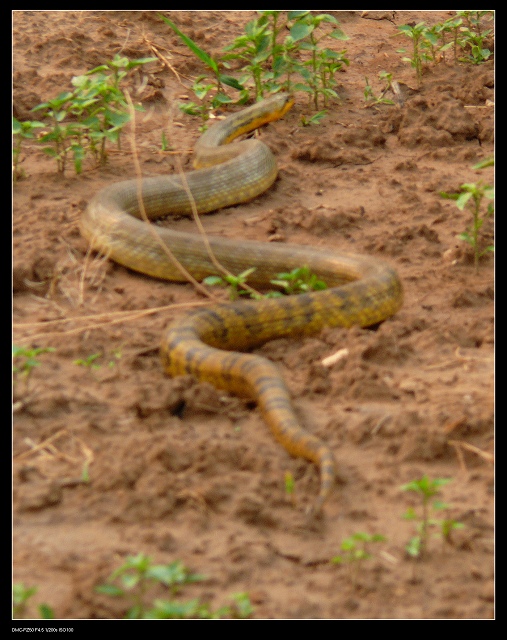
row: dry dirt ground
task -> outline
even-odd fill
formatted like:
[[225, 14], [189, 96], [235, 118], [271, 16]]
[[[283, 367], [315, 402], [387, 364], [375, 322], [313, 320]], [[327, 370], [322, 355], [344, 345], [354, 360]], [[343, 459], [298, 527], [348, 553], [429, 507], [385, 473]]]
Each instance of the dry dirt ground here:
[[[316, 466], [291, 456], [273, 440], [254, 405], [185, 378], [173, 381], [163, 375], [157, 350], [165, 327], [185, 303], [206, 302], [190, 286], [156, 281], [90, 255], [78, 229], [78, 219], [91, 196], [107, 184], [136, 175], [129, 143], [101, 169], [86, 163], [82, 174], [57, 175], [54, 162], [34, 144], [24, 146], [22, 169], [26, 175], [14, 185], [13, 242], [14, 259], [13, 296], [14, 343], [21, 346], [55, 348], [41, 356], [28, 384], [16, 383], [13, 446], [13, 580], [39, 589], [28, 605], [27, 617], [38, 617], [37, 606], [45, 601], [60, 619], [120, 618], [128, 603], [93, 591], [130, 555], [149, 554], [158, 565], [180, 560], [208, 580], [185, 587], [178, 599], [200, 598], [214, 609], [231, 602], [231, 594], [248, 592], [257, 619], [332, 618], [492, 618], [494, 614], [494, 408], [493, 385], [494, 323], [494, 261], [491, 253], [482, 260], [477, 274], [466, 245], [457, 239], [472, 217], [438, 194], [481, 179], [492, 185], [494, 169], [474, 170], [472, 165], [494, 153], [494, 61], [478, 66], [443, 63], [425, 69], [421, 86], [396, 49], [409, 42], [395, 37], [398, 25], [423, 20], [434, 25], [452, 13], [396, 11], [389, 21], [348, 11], [335, 13], [350, 39], [333, 45], [347, 50], [351, 64], [339, 78], [340, 97], [319, 126], [300, 127], [301, 115], [312, 116], [303, 93], [284, 119], [265, 128], [260, 135], [279, 157], [279, 179], [271, 189], [251, 203], [218, 212], [203, 219], [207, 232], [232, 237], [329, 247], [382, 257], [397, 268], [405, 289], [404, 307], [376, 330], [328, 330], [310, 339], [273, 341], [257, 351], [279, 363], [304, 424], [332, 447], [338, 464], [338, 482], [321, 518], [308, 519], [304, 512], [319, 490]], [[176, 154], [160, 151], [162, 130], [188, 170], [199, 121], [178, 111], [202, 65], [154, 12], [15, 12], [13, 16], [14, 62], [14, 113], [20, 120], [35, 118], [29, 109], [69, 88], [70, 79], [122, 53], [131, 58], [152, 56], [154, 46], [170, 64], [149, 63], [131, 86], [149, 81], [141, 98], [147, 111], [137, 114], [137, 144], [145, 176], [177, 171]], [[413, 561], [404, 550], [416, 526], [402, 517], [408, 507], [420, 508], [417, 496], [400, 490], [401, 484], [424, 477], [453, 479], [441, 492], [450, 508], [438, 515], [464, 523], [448, 543], [432, 537], [426, 559]], [[256, 12], [166, 12], [200, 46], [215, 55], [239, 33]], [[332, 564], [343, 540], [358, 531], [386, 536], [354, 575], [349, 566]], [[378, 73], [387, 69], [402, 86], [404, 104], [364, 108], [365, 75], [379, 94]], [[328, 369], [321, 359], [345, 347], [349, 355]], [[283, 481], [288, 471], [295, 479], [294, 500], [286, 494]], [[75, 364], [98, 353], [97, 369]], [[484, 225], [484, 242], [493, 243], [493, 223]], [[194, 223], [185, 219], [174, 224], [189, 230]], [[149, 597], [169, 597], [160, 586]]]

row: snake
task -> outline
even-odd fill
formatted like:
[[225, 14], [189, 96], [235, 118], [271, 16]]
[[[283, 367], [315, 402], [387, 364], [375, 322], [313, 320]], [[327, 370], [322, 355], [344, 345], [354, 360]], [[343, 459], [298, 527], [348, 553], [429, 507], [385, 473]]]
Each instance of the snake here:
[[250, 351], [275, 338], [297, 338], [316, 334], [324, 327], [371, 327], [394, 315], [403, 303], [403, 289], [396, 270], [385, 261], [377, 258], [320, 247], [233, 239], [182, 232], [148, 222], [171, 215], [191, 215], [193, 211], [206, 213], [252, 200], [270, 188], [278, 176], [277, 161], [271, 149], [258, 138], [237, 138], [283, 116], [292, 107], [294, 100], [289, 94], [279, 93], [230, 115], [207, 129], [195, 145], [194, 169], [186, 172], [121, 181], [106, 186], [91, 199], [80, 219], [80, 230], [92, 248], [129, 269], [157, 278], [178, 282], [189, 281], [184, 269], [197, 280], [219, 274], [217, 262], [230, 273], [237, 274], [253, 268], [247, 282], [256, 287], [267, 286], [278, 274], [305, 266], [327, 284], [327, 289], [274, 298], [242, 299], [190, 310], [171, 322], [163, 336], [160, 351], [164, 371], [171, 377], [190, 375], [217, 388], [254, 401], [275, 438], [292, 456], [304, 458], [316, 464], [320, 473], [320, 492], [309, 511], [320, 512], [335, 484], [335, 459], [330, 447], [302, 425], [278, 366], [268, 359]]

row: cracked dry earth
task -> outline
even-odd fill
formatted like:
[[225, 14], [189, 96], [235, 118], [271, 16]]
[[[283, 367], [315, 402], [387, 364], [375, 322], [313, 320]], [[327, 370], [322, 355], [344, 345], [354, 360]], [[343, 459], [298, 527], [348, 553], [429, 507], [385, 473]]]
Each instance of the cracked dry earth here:
[[[178, 599], [198, 598], [214, 609], [230, 603], [231, 594], [248, 592], [256, 618], [494, 618], [494, 395], [494, 265], [492, 253], [482, 259], [477, 274], [468, 247], [456, 237], [471, 223], [471, 215], [438, 195], [470, 182], [494, 182], [493, 168], [476, 171], [472, 166], [494, 152], [494, 65], [437, 64], [426, 68], [419, 88], [412, 69], [400, 59], [397, 25], [423, 20], [430, 25], [450, 17], [450, 12], [390, 12], [387, 20], [357, 11], [333, 12], [350, 40], [331, 44], [346, 50], [351, 63], [339, 77], [339, 97], [319, 126], [300, 127], [301, 115], [312, 115], [302, 94], [285, 118], [264, 128], [260, 135], [277, 156], [280, 170], [277, 183], [256, 200], [202, 218], [208, 234], [333, 248], [381, 257], [397, 269], [406, 292], [403, 309], [376, 329], [331, 329], [308, 339], [276, 340], [255, 351], [278, 363], [305, 426], [332, 447], [338, 466], [337, 483], [321, 517], [307, 519], [304, 511], [318, 493], [318, 471], [312, 463], [292, 457], [274, 441], [254, 405], [187, 378], [171, 380], [162, 373], [158, 349], [164, 327], [189, 304], [208, 304], [192, 287], [153, 280], [88, 254], [77, 221], [91, 196], [107, 184], [136, 175], [129, 142], [100, 169], [87, 162], [81, 175], [56, 173], [54, 163], [33, 143], [23, 147], [23, 177], [13, 186], [13, 315], [15, 344], [55, 349], [41, 355], [27, 387], [16, 384], [13, 447], [13, 579], [39, 589], [28, 605], [27, 617], [38, 617], [37, 606], [45, 601], [60, 619], [120, 618], [128, 603], [93, 591], [130, 555], [149, 554], [158, 565], [179, 560], [208, 579], [184, 588]], [[199, 62], [153, 11], [17, 11], [13, 13], [14, 114], [19, 120], [34, 119], [29, 109], [69, 88], [71, 78], [112, 58], [118, 51], [131, 58], [152, 56], [154, 46], [170, 64], [150, 63], [131, 82], [146, 112], [137, 114], [136, 141], [144, 175], [157, 175], [191, 168], [191, 151], [199, 135], [197, 120], [180, 113], [176, 104], [192, 97], [189, 86], [202, 69]], [[419, 508], [415, 495], [400, 490], [401, 484], [423, 477], [452, 479], [440, 495], [450, 507], [443, 514], [464, 524], [447, 543], [432, 537], [426, 558], [415, 562], [404, 552], [415, 526], [401, 516], [410, 507]], [[173, 12], [165, 13], [204, 49], [215, 55], [239, 33], [256, 12]], [[358, 531], [386, 536], [354, 577], [348, 566], [332, 564], [343, 540]], [[404, 104], [364, 108], [365, 75], [375, 88], [380, 71], [387, 69], [400, 84]], [[329, 368], [321, 365], [324, 358], [346, 347], [348, 354]], [[294, 500], [285, 494], [284, 478], [289, 471], [295, 481]], [[493, 244], [493, 223], [489, 218], [482, 229], [484, 242]], [[179, 154], [160, 151], [162, 130]], [[96, 354], [97, 369], [74, 363]], [[190, 219], [171, 223], [184, 231], [194, 228]], [[168, 597], [160, 585], [149, 597]], [[86, 467], [90, 482], [80, 481]]]

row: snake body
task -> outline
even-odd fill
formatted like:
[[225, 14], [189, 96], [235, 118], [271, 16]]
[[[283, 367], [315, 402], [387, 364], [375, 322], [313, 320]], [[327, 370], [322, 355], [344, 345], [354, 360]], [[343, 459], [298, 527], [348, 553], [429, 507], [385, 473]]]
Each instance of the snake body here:
[[[332, 288], [326, 290], [272, 299], [243, 300], [188, 312], [169, 326], [162, 340], [161, 355], [165, 371], [171, 376], [192, 375], [217, 387], [255, 400], [276, 439], [292, 454], [314, 461], [320, 469], [321, 484], [314, 510], [319, 510], [330, 493], [335, 475], [333, 454], [327, 445], [302, 428], [293, 408], [289, 393], [276, 365], [263, 357], [243, 352], [275, 338], [316, 334], [324, 326], [371, 326], [395, 314], [402, 304], [402, 287], [396, 272], [384, 262], [373, 258], [312, 247], [210, 238], [209, 245], [217, 261], [231, 273], [240, 273], [251, 267], [256, 267], [248, 281], [256, 287], [267, 284], [280, 273], [306, 265]], [[292, 105], [292, 100], [287, 94], [278, 94], [225, 119], [212, 127], [201, 137], [196, 146], [195, 170], [180, 176], [164, 176], [119, 182], [105, 188], [91, 200], [80, 221], [81, 231], [93, 248], [107, 254], [113, 260], [134, 270], [156, 277], [180, 282], [186, 279], [143, 218], [139, 201], [141, 196], [147, 217], [153, 219], [173, 213], [191, 214], [193, 200], [198, 211], [204, 213], [252, 199], [270, 187], [277, 175], [276, 161], [270, 150], [259, 140], [232, 141], [241, 134], [281, 117]], [[217, 272], [202, 236], [156, 227], [159, 237], [177, 259], [197, 280]]]

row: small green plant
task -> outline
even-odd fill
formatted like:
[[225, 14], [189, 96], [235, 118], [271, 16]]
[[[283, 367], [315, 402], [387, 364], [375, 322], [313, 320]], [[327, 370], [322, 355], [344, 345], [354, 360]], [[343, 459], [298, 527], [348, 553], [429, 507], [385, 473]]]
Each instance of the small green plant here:
[[[76, 365], [84, 367], [90, 370], [96, 370], [100, 369], [102, 365], [97, 361], [105, 355], [101, 353], [95, 353], [83, 358], [77, 359], [72, 362]], [[114, 368], [118, 364], [122, 357], [122, 352], [120, 348], [112, 351], [107, 364], [108, 368]]]
[[370, 103], [366, 106], [381, 104], [395, 105], [394, 101], [391, 100], [384, 97], [387, 92], [391, 89], [392, 81], [392, 74], [385, 71], [379, 72], [379, 80], [384, 81], [384, 87], [379, 96], [375, 96], [373, 89], [370, 84], [368, 77], [365, 77], [365, 87], [364, 94], [365, 102]]
[[[117, 55], [112, 60], [72, 79], [73, 90], [64, 92], [55, 98], [36, 106], [32, 111], [41, 111], [48, 122], [43, 125], [48, 131], [38, 139], [44, 146], [43, 151], [56, 160], [58, 172], [64, 173], [69, 155], [73, 158], [75, 173], [81, 173], [84, 158], [89, 151], [100, 165], [107, 161], [106, 142], [112, 142], [120, 148], [121, 132], [130, 119], [127, 101], [122, 88], [122, 82], [133, 69], [152, 61], [157, 58], [144, 58], [133, 60]], [[142, 110], [141, 105], [135, 105], [136, 110]]]
[[305, 127], [306, 126], [316, 125], [320, 123], [320, 122], [327, 114], [327, 110], [323, 110], [316, 113], [309, 117], [307, 117], [303, 114], [301, 114], [301, 126]]
[[215, 99], [220, 100], [228, 101], [228, 97], [224, 94], [222, 85], [229, 86], [240, 91], [243, 91], [243, 86], [234, 78], [220, 71], [220, 62], [211, 56], [197, 45], [193, 40], [180, 31], [178, 27], [170, 20], [159, 13], [161, 19], [176, 33], [187, 46], [208, 68], [211, 71], [214, 78], [216, 93]]
[[67, 119], [72, 113], [72, 92], [63, 92], [53, 99], [34, 107], [32, 111], [44, 110], [44, 115], [49, 121], [45, 128], [50, 129], [38, 139], [41, 144], [50, 144], [42, 148], [43, 152], [56, 160], [58, 172], [63, 174], [66, 168], [68, 155], [72, 152], [76, 174], [81, 172], [84, 151], [83, 140], [85, 127], [82, 123]]
[[476, 65], [477, 65], [487, 61], [491, 55], [491, 51], [483, 46], [483, 41], [489, 34], [492, 30], [489, 30], [480, 35], [467, 31], [461, 34], [461, 45], [465, 52], [465, 56], [458, 60]]
[[[462, 184], [459, 193], [453, 193], [439, 192], [442, 197], [455, 200], [458, 208], [462, 211], [468, 207], [472, 214], [472, 225], [464, 232], [458, 235], [459, 239], [464, 241], [472, 247], [474, 254], [474, 262], [476, 273], [478, 272], [479, 262], [480, 258], [489, 252], [494, 252], [494, 245], [485, 246], [481, 239], [481, 229], [486, 218], [494, 215], [494, 187], [486, 185], [479, 181], [478, 183], [470, 183]], [[484, 200], [490, 200], [486, 207], [485, 212], [483, 204]]]
[[248, 618], [255, 612], [251, 603], [249, 594], [244, 592], [240, 592], [235, 594], [230, 597], [233, 599], [234, 603], [230, 610], [231, 617], [242, 619]]
[[290, 471], [286, 471], [284, 476], [284, 480], [285, 492], [288, 497], [293, 505], [295, 505], [295, 480], [293, 475]]
[[78, 359], [74, 360], [74, 364], [87, 368], [95, 370], [100, 369], [101, 365], [95, 361], [103, 355], [99, 353], [96, 353], [82, 359]]
[[[320, 46], [325, 37], [343, 40], [349, 39], [337, 25], [337, 20], [329, 14], [315, 14], [309, 11], [259, 11], [259, 16], [245, 25], [245, 32], [224, 48], [224, 54], [219, 58], [213, 58], [199, 47], [170, 21], [163, 18], [210, 71], [213, 78], [211, 84], [203, 83], [204, 94], [217, 93], [201, 110], [196, 104], [182, 107], [187, 113], [201, 115], [214, 106], [217, 99], [224, 101], [222, 85], [228, 85], [240, 91], [237, 103], [244, 103], [252, 90], [257, 100], [263, 98], [266, 93], [274, 93], [281, 90], [289, 92], [297, 90], [306, 92], [317, 109], [322, 97], [325, 106], [330, 98], [338, 97], [333, 87], [337, 84], [334, 76], [343, 66], [349, 64], [344, 51], [338, 52]], [[222, 73], [220, 67], [230, 68], [232, 61], [240, 64], [238, 80]], [[281, 43], [280, 36], [288, 28], [289, 33]], [[295, 84], [293, 78], [296, 73], [303, 80]], [[331, 30], [325, 28], [326, 23], [331, 26]], [[206, 78], [201, 75], [199, 83]], [[317, 117], [312, 123], [318, 123]]]
[[480, 35], [484, 34], [481, 24], [483, 20], [494, 20], [494, 11], [490, 10], [467, 10], [465, 11], [457, 11], [457, 16], [464, 19], [465, 22], [468, 29]]
[[[408, 37], [412, 40], [412, 53], [410, 57], [403, 57], [402, 60], [410, 63], [416, 74], [417, 82], [420, 84], [422, 77], [422, 68], [423, 62], [431, 59], [431, 56], [425, 51], [424, 42], [427, 32], [427, 28], [424, 22], [421, 22], [413, 26], [407, 24], [398, 26], [399, 33], [395, 35], [404, 35]], [[405, 49], [401, 49], [397, 51], [405, 54]]]
[[192, 102], [178, 104], [180, 110], [188, 115], [197, 116], [201, 117], [202, 123], [199, 129], [202, 133], [207, 127], [207, 122], [210, 116], [211, 111], [225, 104], [232, 102], [231, 98], [223, 93], [217, 93], [210, 99], [207, 95], [214, 89], [214, 85], [210, 83], [204, 84], [202, 82], [207, 76], [201, 75], [195, 81], [192, 86], [193, 92], [200, 101], [200, 105]]
[[51, 347], [33, 348], [27, 348], [13, 345], [13, 372], [18, 376], [23, 376], [27, 379], [31, 374], [33, 368], [42, 364], [36, 358], [41, 354], [55, 351], [55, 349]]
[[[426, 62], [438, 63], [441, 59], [445, 62], [445, 52], [452, 47], [454, 54], [454, 62], [465, 62], [473, 64], [480, 64], [488, 60], [492, 52], [484, 46], [484, 40], [492, 34], [492, 29], [483, 30], [481, 22], [493, 18], [493, 11], [457, 11], [456, 15], [432, 26], [428, 26], [423, 22], [413, 26], [409, 25], [402, 25], [398, 27], [399, 32], [395, 35], [405, 35], [411, 38], [413, 45], [411, 57], [404, 57], [403, 60], [409, 62], [415, 70], [417, 79], [420, 84], [422, 73], [422, 65]], [[399, 53], [405, 53], [405, 49], [399, 49]], [[462, 51], [465, 55], [460, 57]], [[448, 40], [447, 34], [451, 34]]]
[[[13, 585], [13, 609], [12, 611], [13, 619], [21, 619], [25, 617], [27, 603], [37, 592], [37, 587], [27, 587], [22, 583], [17, 583]], [[54, 612], [48, 605], [43, 603], [38, 606], [41, 619], [54, 619]]]
[[247, 23], [245, 27], [245, 34], [238, 37], [229, 45], [225, 47], [224, 51], [234, 53], [227, 53], [222, 57], [222, 61], [239, 60], [244, 62], [242, 69], [243, 76], [239, 82], [244, 86], [251, 78], [254, 88], [254, 92], [257, 99], [261, 99], [264, 95], [264, 86], [263, 81], [274, 78], [273, 72], [266, 72], [266, 63], [272, 55], [272, 34], [269, 30], [269, 23], [266, 16], [262, 16]]
[[12, 151], [13, 155], [13, 177], [15, 181], [23, 175], [23, 174], [19, 167], [20, 163], [21, 151], [23, 140], [29, 139], [33, 139], [35, 135], [34, 130], [39, 128], [43, 128], [44, 126], [43, 122], [33, 121], [27, 121], [21, 122], [13, 117], [12, 122], [13, 147]]
[[381, 534], [370, 534], [362, 532], [356, 532], [341, 542], [341, 554], [332, 558], [331, 562], [334, 564], [349, 564], [351, 568], [351, 572], [353, 584], [357, 584], [357, 578], [360, 570], [363, 566], [366, 560], [370, 559], [372, 555], [370, 551], [370, 546], [374, 543], [383, 542], [387, 539]]
[[244, 288], [249, 275], [255, 271], [255, 267], [246, 270], [236, 276], [232, 274], [227, 274], [222, 276], [214, 275], [206, 277], [202, 282], [210, 286], [216, 286], [216, 285], [228, 287], [231, 300], [236, 300], [239, 296], [252, 294], [252, 293]]
[[426, 60], [436, 63], [439, 61], [439, 55], [445, 56], [445, 47], [448, 48], [453, 44], [448, 42], [446, 46], [444, 31], [445, 33], [445, 26], [441, 22], [425, 28], [423, 41], [421, 43], [421, 49], [425, 51]]
[[317, 275], [311, 272], [308, 266], [303, 266], [286, 273], [279, 273], [276, 279], [270, 281], [271, 283], [281, 288], [284, 294], [291, 295], [313, 291], [323, 290], [327, 288], [326, 283], [320, 279]]
[[[122, 88], [122, 83], [131, 71], [157, 59], [152, 57], [132, 60], [126, 57], [116, 54], [112, 60], [89, 71], [84, 75], [73, 78], [72, 83], [75, 88], [72, 104], [72, 110], [87, 129], [87, 134], [89, 138], [89, 146], [99, 164], [105, 164], [107, 160], [106, 144], [107, 140], [121, 148], [121, 134], [124, 127], [130, 120], [130, 115], [126, 98]], [[134, 105], [135, 110], [143, 111], [141, 105]]]
[[[461, 31], [460, 31], [463, 20], [457, 15], [448, 19], [442, 23], [442, 27], [440, 31], [440, 36], [442, 43], [440, 49], [444, 62], [446, 61], [445, 56], [445, 52], [452, 47], [454, 59], [455, 64], [458, 60], [459, 50], [461, 44], [460, 35]], [[447, 42], [446, 37], [448, 33], [451, 34], [451, 38], [449, 42]]]
[[412, 481], [402, 486], [400, 490], [418, 493], [422, 501], [420, 514], [412, 506], [402, 515], [406, 519], [416, 522], [417, 535], [411, 538], [405, 548], [409, 556], [415, 558], [423, 558], [427, 554], [430, 530], [431, 527], [438, 527], [441, 535], [445, 541], [449, 541], [452, 530], [462, 528], [463, 524], [451, 519], [437, 519], [432, 516], [433, 512], [448, 509], [448, 505], [439, 500], [433, 500], [440, 492], [440, 488], [453, 480], [449, 478], [437, 478], [432, 480], [426, 475], [420, 479]]
[[[114, 597], [122, 597], [130, 600], [131, 605], [126, 612], [125, 619], [160, 619], [183, 618], [218, 619], [226, 616], [235, 617], [247, 617], [253, 612], [247, 594], [237, 594], [233, 596], [235, 603], [235, 608], [225, 606], [213, 612], [207, 604], [195, 599], [183, 602], [173, 599], [186, 585], [206, 580], [205, 576], [193, 573], [178, 560], [167, 565], [154, 565], [150, 557], [143, 554], [127, 557], [125, 563], [113, 572], [105, 584], [96, 587], [96, 592]], [[162, 585], [170, 591], [171, 600], [156, 599], [148, 606], [149, 592], [152, 586]]]
[[214, 275], [206, 277], [202, 283], [212, 286], [224, 286], [229, 288], [230, 296], [231, 300], [235, 300], [241, 295], [249, 295], [255, 299], [264, 297], [269, 298], [275, 298], [284, 295], [291, 295], [326, 289], [327, 285], [315, 273], [314, 275], [306, 265], [292, 270], [291, 272], [277, 274], [277, 278], [270, 281], [274, 285], [280, 288], [282, 291], [270, 291], [263, 295], [259, 294], [247, 285], [247, 278], [255, 271], [255, 267], [247, 269], [237, 276], [230, 274], [222, 276]]
[[121, 348], [116, 348], [118, 349], [114, 349], [111, 353], [111, 358], [108, 363], [108, 367], [111, 368], [115, 367], [118, 364], [122, 357], [122, 352]]
[[[16, 396], [22, 396], [27, 394], [29, 390], [29, 383], [33, 369], [41, 364], [37, 357], [42, 354], [52, 352], [56, 349], [50, 347], [34, 348], [29, 348], [13, 345], [13, 382]], [[21, 381], [24, 385], [19, 389]]]
[[[310, 58], [298, 67], [298, 72], [303, 78], [305, 82], [295, 84], [294, 89], [308, 92], [316, 110], [319, 110], [319, 97], [322, 96], [325, 108], [330, 98], [339, 98], [333, 87], [336, 86], [335, 74], [345, 65], [349, 66], [350, 62], [345, 56], [346, 51], [337, 52], [320, 46], [321, 42], [328, 37], [339, 40], [345, 40], [349, 39], [341, 29], [337, 28], [338, 22], [331, 14], [319, 14], [315, 15], [309, 11], [290, 11], [288, 15], [289, 20], [295, 20], [290, 29], [290, 34], [293, 43], [297, 43], [300, 51], [309, 51]], [[331, 31], [324, 29], [324, 24], [330, 24], [334, 26]]]
[[480, 64], [488, 60], [491, 55], [491, 51], [483, 46], [484, 40], [492, 33], [492, 29], [483, 30], [481, 23], [484, 20], [493, 19], [494, 11], [482, 10], [477, 10], [471, 11], [457, 11], [458, 18], [462, 20], [465, 26], [460, 28], [461, 33], [459, 37], [461, 46], [465, 52], [465, 57], [459, 60], [473, 64]]

